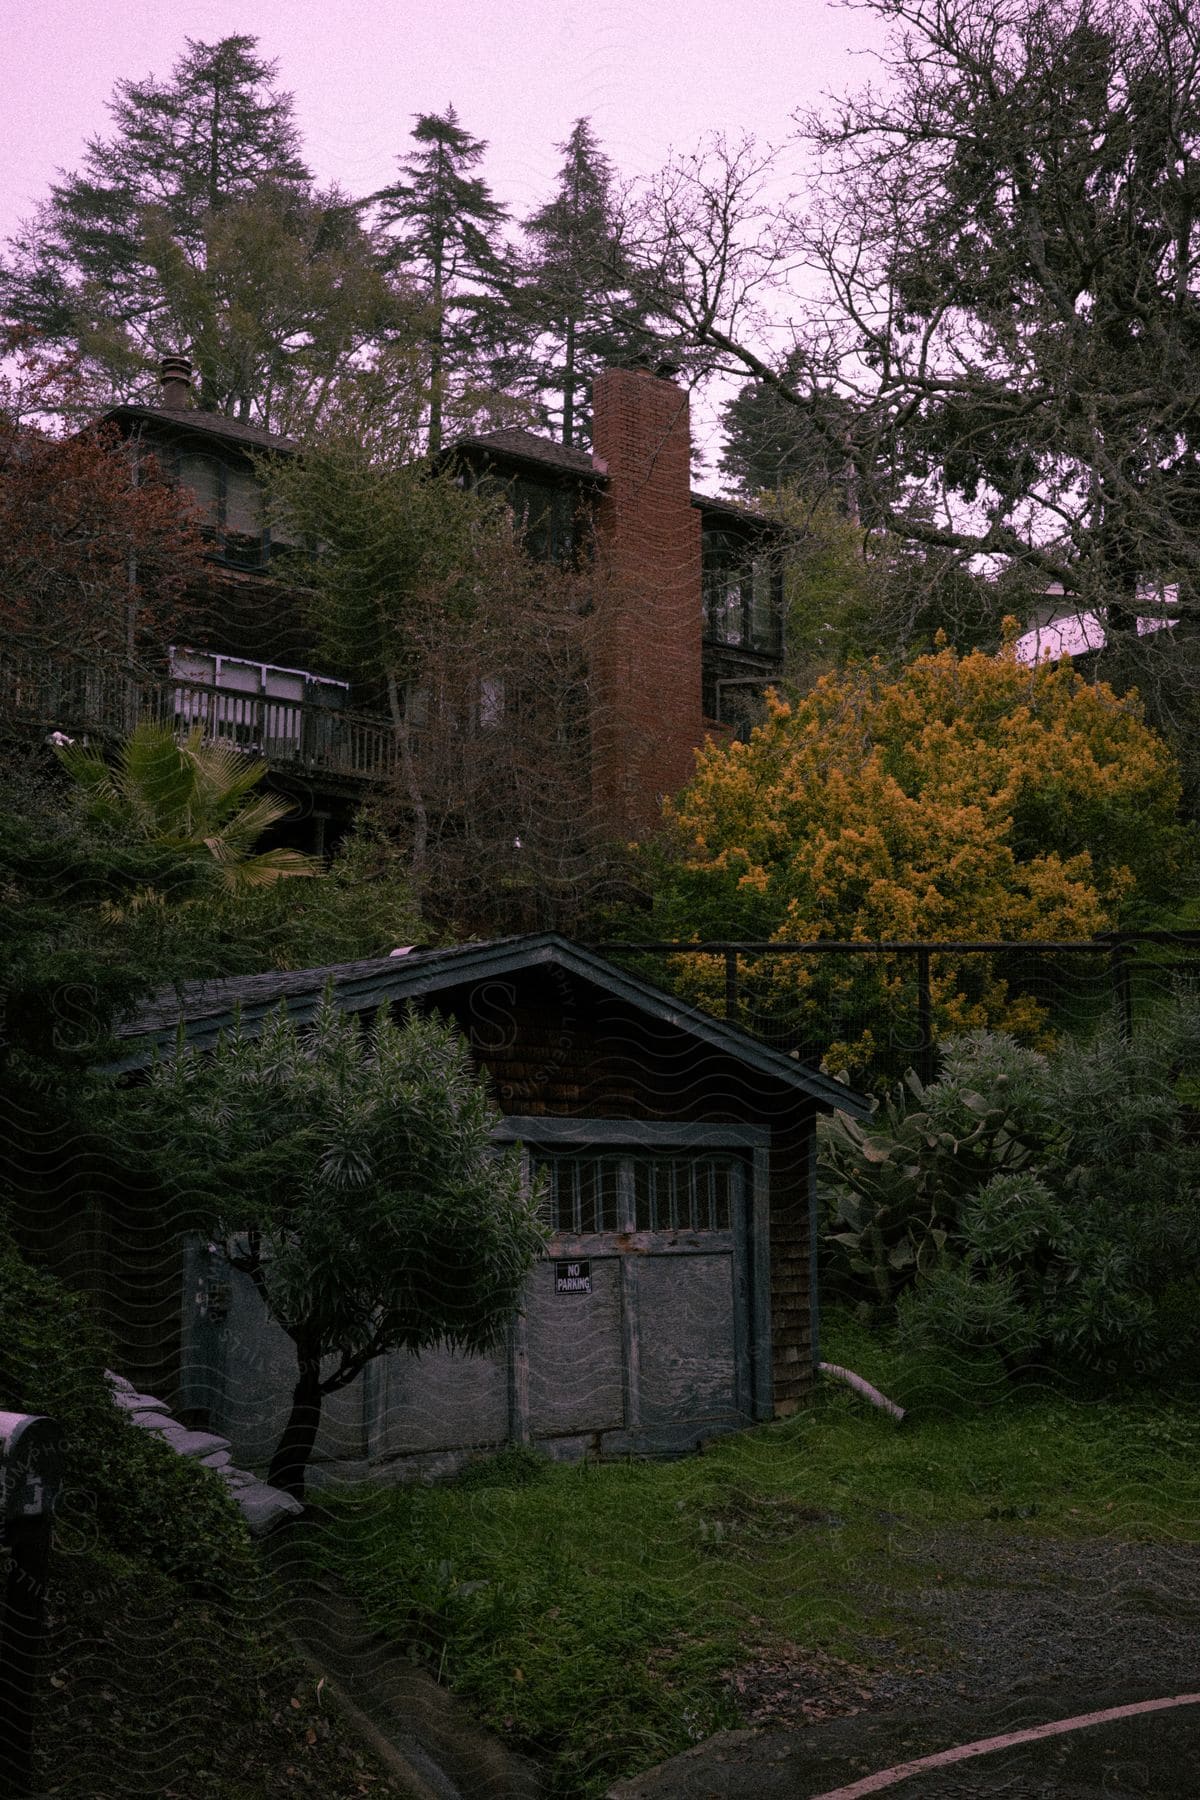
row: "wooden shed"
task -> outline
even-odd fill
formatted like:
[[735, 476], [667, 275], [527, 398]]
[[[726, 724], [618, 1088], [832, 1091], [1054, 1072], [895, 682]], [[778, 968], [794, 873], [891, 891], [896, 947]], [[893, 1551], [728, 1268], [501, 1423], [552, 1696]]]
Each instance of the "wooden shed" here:
[[[792, 1411], [809, 1393], [817, 1354], [815, 1124], [818, 1110], [836, 1107], [861, 1117], [869, 1108], [863, 1096], [554, 934], [542, 934], [313, 970], [205, 984], [142, 1016], [131, 1029], [127, 1070], [173, 1043], [180, 1019], [192, 1048], [211, 1047], [239, 1009], [243, 1031], [253, 1031], [281, 999], [299, 1022], [311, 1017], [329, 983], [340, 1009], [369, 1015], [384, 1004], [434, 1009], [461, 1028], [504, 1116], [496, 1136], [518, 1143], [547, 1177], [552, 1239], [502, 1353], [488, 1357], [394, 1355], [370, 1366], [353, 1386], [329, 1398], [312, 1472], [434, 1473], [453, 1467], [466, 1453], [531, 1441], [558, 1455], [680, 1452], [712, 1434]], [[265, 1317], [253, 1288], [196, 1241], [185, 1258], [180, 1404], [231, 1438], [242, 1461], [265, 1461], [283, 1420], [294, 1370], [290, 1342]]]

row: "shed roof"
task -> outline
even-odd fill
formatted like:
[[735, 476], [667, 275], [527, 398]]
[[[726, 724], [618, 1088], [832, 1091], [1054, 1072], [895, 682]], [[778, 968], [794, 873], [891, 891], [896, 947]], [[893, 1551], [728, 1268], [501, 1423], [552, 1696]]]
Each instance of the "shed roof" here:
[[280, 1001], [285, 1001], [289, 1015], [301, 1023], [311, 1019], [331, 983], [335, 1005], [346, 1012], [369, 1011], [385, 1002], [424, 1000], [484, 978], [542, 968], [557, 968], [704, 1042], [758, 1073], [824, 1105], [862, 1118], [870, 1112], [870, 1102], [857, 1091], [760, 1042], [739, 1027], [714, 1018], [598, 955], [551, 932], [295, 971], [270, 971], [257, 975], [188, 984], [156, 996], [120, 1033], [130, 1048], [107, 1067], [110, 1074], [141, 1069], [174, 1044], [181, 1022], [186, 1043], [197, 1050], [212, 1048], [240, 1010], [241, 1030], [253, 1036]]

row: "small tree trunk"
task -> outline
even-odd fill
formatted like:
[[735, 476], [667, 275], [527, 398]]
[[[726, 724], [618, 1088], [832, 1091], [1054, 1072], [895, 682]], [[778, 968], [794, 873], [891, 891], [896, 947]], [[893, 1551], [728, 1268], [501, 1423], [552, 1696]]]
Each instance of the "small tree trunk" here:
[[430, 345], [430, 406], [427, 450], [432, 457], [441, 450], [443, 430], [443, 397], [446, 319], [443, 262], [444, 253], [441, 235], [437, 234], [433, 250], [432, 289], [432, 303], [436, 322]]
[[305, 1477], [320, 1421], [323, 1395], [321, 1385], [319, 1355], [297, 1343], [298, 1378], [293, 1392], [291, 1411], [271, 1461], [267, 1478], [268, 1482], [301, 1501], [305, 1498]]
[[562, 420], [562, 443], [570, 447], [574, 440], [574, 397], [576, 381], [575, 369], [576, 359], [576, 323], [573, 315], [568, 315], [565, 335]]
[[428, 815], [414, 758], [408, 721], [400, 702], [398, 685], [394, 673], [388, 672], [387, 690], [394, 740], [398, 752], [402, 779], [412, 812], [412, 827], [413, 833], [410, 868], [410, 878], [416, 900], [420, 902], [425, 884], [429, 834]]

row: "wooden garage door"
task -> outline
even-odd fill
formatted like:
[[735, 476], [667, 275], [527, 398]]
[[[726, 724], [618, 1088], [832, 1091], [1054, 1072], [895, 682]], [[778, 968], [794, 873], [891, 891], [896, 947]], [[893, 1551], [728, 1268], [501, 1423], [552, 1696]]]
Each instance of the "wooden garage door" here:
[[708, 1152], [550, 1153], [533, 1149], [530, 1162], [545, 1184], [546, 1217], [553, 1234], [545, 1262], [535, 1271], [526, 1295], [524, 1330], [528, 1372], [528, 1426], [532, 1437], [621, 1431], [647, 1449], [685, 1448], [707, 1433], [748, 1422], [749, 1412], [745, 1167], [738, 1155]]

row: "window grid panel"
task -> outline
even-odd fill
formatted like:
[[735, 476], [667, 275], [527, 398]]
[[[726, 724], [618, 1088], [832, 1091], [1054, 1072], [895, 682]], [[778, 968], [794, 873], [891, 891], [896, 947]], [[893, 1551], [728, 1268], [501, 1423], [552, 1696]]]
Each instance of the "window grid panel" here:
[[609, 1158], [537, 1157], [533, 1166], [546, 1177], [548, 1222], [554, 1231], [577, 1235], [618, 1230], [621, 1224], [619, 1201], [619, 1161]]
[[713, 1231], [729, 1229], [738, 1174], [738, 1164], [732, 1160], [709, 1158], [634, 1158], [636, 1229], [649, 1232], [675, 1230]]
[[740, 1190], [741, 1167], [735, 1157], [652, 1157], [638, 1155], [623, 1157], [535, 1156], [533, 1166], [547, 1181], [544, 1217], [554, 1232], [586, 1235], [632, 1229], [647, 1232], [730, 1230], [734, 1201]]

